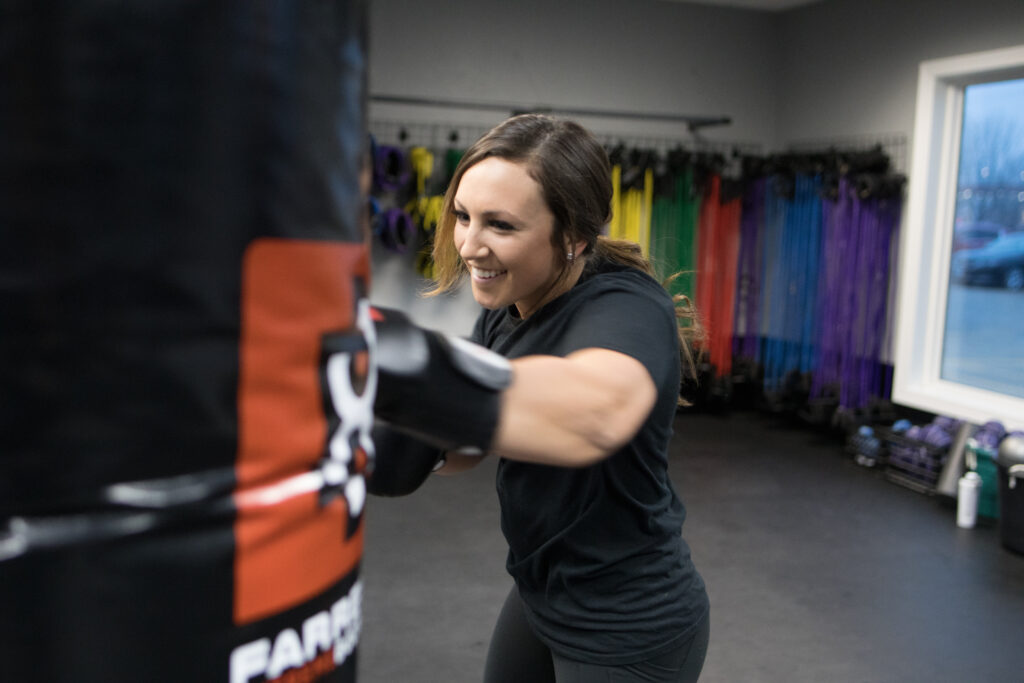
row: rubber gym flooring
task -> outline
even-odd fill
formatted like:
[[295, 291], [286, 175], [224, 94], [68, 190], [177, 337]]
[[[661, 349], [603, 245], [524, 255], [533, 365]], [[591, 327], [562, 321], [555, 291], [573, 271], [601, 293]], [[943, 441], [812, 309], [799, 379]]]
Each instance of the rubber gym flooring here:
[[[1024, 682], [1024, 557], [1001, 547], [998, 526], [958, 529], [952, 504], [890, 483], [879, 470], [862, 468], [842, 453], [841, 439], [761, 413], [735, 412], [729, 414], [679, 413], [670, 458], [671, 475], [689, 511], [683, 531], [712, 599], [712, 633], [702, 683], [865, 683]], [[512, 581], [504, 571], [505, 544], [499, 528], [492, 459], [458, 476], [434, 476], [413, 495], [394, 499], [369, 499], [365, 535], [363, 626], [359, 655], [360, 683], [456, 683], [480, 681], [491, 628]]]

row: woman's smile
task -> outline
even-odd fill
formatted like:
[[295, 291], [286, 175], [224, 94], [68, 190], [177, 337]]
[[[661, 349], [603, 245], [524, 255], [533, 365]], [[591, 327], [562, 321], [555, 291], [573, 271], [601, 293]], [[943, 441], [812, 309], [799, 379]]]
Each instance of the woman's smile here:
[[475, 281], [483, 283], [492, 282], [508, 272], [505, 270], [490, 270], [478, 268], [473, 266], [469, 266], [472, 277]]

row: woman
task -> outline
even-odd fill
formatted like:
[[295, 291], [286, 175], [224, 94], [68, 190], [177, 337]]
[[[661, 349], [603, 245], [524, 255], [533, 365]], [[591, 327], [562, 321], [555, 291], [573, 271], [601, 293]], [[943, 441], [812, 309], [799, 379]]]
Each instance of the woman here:
[[[448, 190], [434, 248], [438, 279], [432, 294], [447, 291], [468, 274], [475, 299], [484, 307], [471, 339], [511, 359], [514, 381], [505, 393], [492, 451], [501, 456], [497, 472], [502, 529], [509, 543], [507, 567], [515, 582], [497, 621], [488, 656], [484, 682], [696, 681], [703, 664], [709, 631], [707, 594], [680, 533], [685, 511], [667, 475], [667, 450], [680, 389], [681, 356], [689, 361], [688, 343], [699, 330], [686, 300], [677, 305], [653, 277], [636, 244], [611, 241], [599, 235], [609, 219], [612, 192], [609, 160], [596, 139], [576, 123], [539, 115], [519, 115], [499, 125], [472, 146], [462, 158]], [[477, 463], [480, 459], [449, 453], [440, 473], [456, 472]]]

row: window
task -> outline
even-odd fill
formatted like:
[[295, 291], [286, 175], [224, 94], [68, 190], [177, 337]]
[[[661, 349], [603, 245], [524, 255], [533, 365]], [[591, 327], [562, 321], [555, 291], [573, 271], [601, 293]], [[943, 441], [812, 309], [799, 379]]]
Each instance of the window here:
[[940, 373], [942, 379], [1024, 399], [1024, 195], [1024, 78], [965, 86], [953, 224], [953, 238]]
[[913, 407], [981, 423], [994, 418], [1013, 428], [1024, 428], [1024, 46], [926, 62], [920, 66], [909, 197], [900, 255], [900, 275], [895, 336], [893, 401]]

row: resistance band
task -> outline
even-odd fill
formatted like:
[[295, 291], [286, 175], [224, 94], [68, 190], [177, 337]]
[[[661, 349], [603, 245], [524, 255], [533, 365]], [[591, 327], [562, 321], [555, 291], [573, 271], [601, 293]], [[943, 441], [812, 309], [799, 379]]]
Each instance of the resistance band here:
[[409, 160], [404, 150], [400, 147], [388, 145], [377, 145], [374, 158], [374, 189], [383, 192], [391, 192], [405, 188], [409, 183], [412, 171]]
[[786, 279], [785, 230], [787, 203], [775, 183], [766, 200], [763, 248], [763, 261], [765, 267], [762, 273], [762, 308], [763, 312], [761, 334], [763, 341], [762, 361], [764, 368], [764, 389], [766, 393], [776, 393], [780, 388], [784, 370], [784, 354], [786, 295], [789, 285]]
[[654, 186], [654, 170], [646, 165], [651, 159], [650, 154], [637, 152], [638, 160], [625, 173], [620, 165], [613, 166], [612, 173], [613, 196], [612, 201], [613, 214], [609, 226], [609, 236], [613, 239], [627, 240], [639, 244], [643, 254], [648, 256], [650, 249], [651, 222]]
[[623, 208], [622, 203], [621, 180], [622, 169], [620, 164], [615, 164], [612, 168], [612, 175], [611, 179], [612, 185], [611, 216], [608, 228], [609, 232], [608, 236], [612, 239], [624, 239], [622, 232], [622, 220]]
[[762, 176], [749, 182], [743, 197], [736, 285], [737, 290], [736, 303], [734, 355], [756, 362], [760, 362], [759, 330], [760, 326], [760, 273], [762, 265], [760, 243], [760, 228], [764, 219], [764, 197], [766, 181]]
[[709, 350], [710, 341], [717, 332], [714, 328], [715, 321], [712, 317], [714, 303], [713, 294], [715, 283], [715, 273], [717, 265], [714, 256], [716, 234], [714, 229], [717, 222], [720, 206], [721, 176], [714, 172], [709, 178], [700, 206], [697, 230], [696, 308], [704, 323], [706, 336], [704, 347], [705, 351]]
[[406, 253], [416, 240], [417, 226], [411, 215], [405, 210], [398, 208], [392, 208], [382, 212], [378, 217], [375, 223], [375, 233], [383, 246], [393, 253]]
[[695, 301], [696, 295], [697, 232], [700, 198], [694, 187], [694, 170], [691, 165], [685, 169], [684, 173], [676, 178], [676, 200], [678, 207], [678, 227], [677, 238], [674, 242], [676, 271], [681, 273], [674, 283], [673, 293], [684, 294]]
[[713, 257], [716, 263], [713, 286], [712, 307], [710, 314], [712, 334], [709, 340], [709, 361], [716, 369], [717, 375], [727, 377], [732, 373], [732, 343], [736, 294], [736, 279], [740, 234], [741, 199], [737, 197], [721, 205], [715, 226]]
[[874, 398], [885, 399], [889, 396], [891, 376], [881, 357], [889, 310], [888, 302], [891, 250], [899, 220], [899, 204], [889, 199], [860, 198], [850, 178], [842, 177], [835, 202], [826, 202], [826, 242], [823, 246], [824, 253], [830, 256], [826, 259], [821, 302], [820, 346], [822, 350], [821, 361], [812, 388], [812, 395], [822, 395], [829, 386], [838, 387], [840, 406], [851, 409], [863, 408]]
[[416, 186], [415, 190], [417, 198], [426, 196], [426, 185], [427, 181], [432, 175], [434, 163], [434, 156], [426, 147], [418, 146], [410, 149], [408, 157], [411, 170], [414, 177]]
[[417, 212], [420, 229], [420, 238], [415, 265], [417, 272], [423, 277], [433, 279], [435, 274], [435, 268], [432, 253], [433, 243], [436, 233], [436, 229], [442, 214], [443, 204], [444, 199], [443, 195], [435, 195], [419, 201], [417, 205]]
[[673, 278], [666, 284], [672, 295], [683, 295], [695, 302], [694, 279], [694, 260], [696, 204], [692, 195], [692, 169], [681, 164], [671, 165], [668, 171], [656, 181], [657, 194], [652, 203], [652, 212], [650, 250], [650, 259], [658, 276], [663, 280]]

